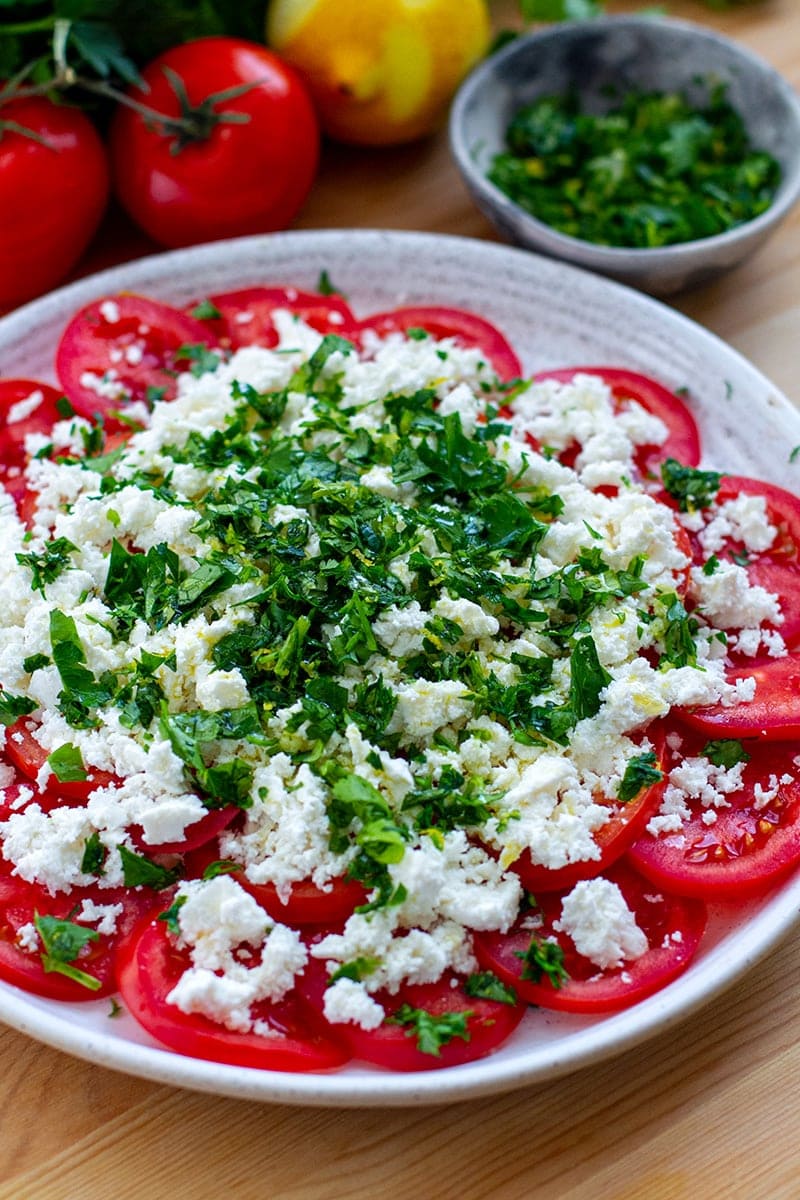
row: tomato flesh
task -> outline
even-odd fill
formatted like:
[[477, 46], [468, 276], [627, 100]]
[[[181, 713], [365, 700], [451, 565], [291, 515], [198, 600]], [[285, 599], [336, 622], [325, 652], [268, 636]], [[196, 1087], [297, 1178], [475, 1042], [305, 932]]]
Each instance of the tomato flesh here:
[[223, 344], [229, 344], [233, 349], [253, 345], [271, 348], [278, 344], [278, 334], [273, 321], [273, 313], [278, 309], [288, 310], [323, 335], [334, 334], [350, 340], [358, 336], [358, 322], [343, 298], [334, 295], [326, 296], [289, 287], [281, 288], [256, 287], [212, 296], [210, 300], [220, 313], [220, 317], [205, 321]]
[[177, 391], [176, 373], [187, 368], [187, 358], [178, 353], [182, 346], [211, 346], [214, 340], [206, 326], [175, 308], [140, 296], [126, 294], [96, 300], [79, 311], [66, 327], [56, 352], [56, 370], [64, 391], [78, 414], [90, 419], [103, 418], [106, 430], [126, 430], [125, 422], [117, 416], [134, 401], [150, 404], [154, 388], [161, 399], [173, 399]]
[[[34, 735], [31, 720], [27, 717], [19, 720], [6, 731], [5, 755], [14, 767], [24, 776], [35, 783], [40, 772], [47, 762], [49, 752], [42, 747]], [[119, 781], [115, 775], [92, 767], [87, 770], [87, 780], [60, 782], [54, 774], [50, 774], [43, 792], [37, 793], [36, 800], [46, 811], [63, 802], [85, 803], [92, 791]]]
[[416, 328], [423, 329], [436, 339], [453, 338], [462, 347], [479, 349], [483, 352], [499, 378], [504, 381], [518, 379], [522, 373], [522, 364], [505, 337], [497, 328], [483, 318], [467, 311], [434, 306], [414, 306], [374, 314], [361, 321], [361, 329], [373, 331], [382, 337]]
[[253, 1016], [267, 1023], [273, 1032], [271, 1036], [231, 1031], [198, 1013], [185, 1013], [166, 999], [191, 961], [187, 953], [175, 949], [165, 925], [153, 915], [120, 950], [118, 972], [119, 989], [126, 1007], [150, 1034], [165, 1045], [181, 1054], [239, 1066], [286, 1071], [326, 1071], [343, 1065], [350, 1056], [344, 1045], [327, 1030], [313, 1008], [294, 992], [278, 1003], [261, 1002], [253, 1007]]
[[[688, 801], [691, 815], [679, 831], [654, 835], [645, 832], [630, 851], [630, 859], [641, 873], [658, 885], [688, 896], [729, 899], [760, 893], [800, 862], [800, 781], [794, 778], [797, 773], [796, 759], [800, 746], [796, 742], [771, 744], [743, 740], [742, 745], [751, 758], [742, 769], [743, 788], [726, 795], [727, 806], [714, 809], [704, 808], [699, 801]], [[706, 738], [687, 731], [675, 762], [701, 753]], [[716, 818], [712, 821], [702, 819], [710, 813]]]
[[[116, 990], [116, 958], [118, 945], [152, 905], [152, 894], [123, 889], [81, 888], [53, 896], [43, 887], [9, 875], [0, 875], [0, 978], [29, 992], [56, 999], [82, 1002], [107, 995]], [[89, 925], [76, 919], [73, 914], [84, 898], [100, 905], [122, 904], [123, 910], [117, 919], [117, 929], [114, 935], [100, 935], [98, 940], [89, 942], [81, 954], [71, 965], [100, 981], [100, 988], [92, 989], [56, 971], [45, 971], [40, 951], [23, 949], [19, 942], [20, 930], [32, 923], [36, 914]]]
[[[547, 893], [538, 899], [533, 922], [530, 916], [522, 916], [507, 933], [481, 932], [475, 934], [475, 952], [481, 965], [515, 988], [522, 999], [545, 1008], [584, 1013], [605, 1012], [626, 1008], [659, 990], [685, 970], [697, 949], [706, 923], [706, 908], [700, 900], [665, 894], [653, 897], [652, 884], [623, 861], [608, 870], [606, 877], [618, 886], [639, 927], [647, 936], [648, 948], [642, 956], [618, 967], [602, 968], [578, 952], [571, 938], [553, 926], [559, 920], [564, 893]], [[544, 975], [539, 981], [523, 978], [524, 964], [519, 956], [525, 954], [534, 936], [540, 940], [556, 940], [563, 953], [563, 966], [570, 978], [558, 988]]]
[[660, 478], [660, 465], [666, 458], [673, 458], [688, 466], [697, 466], [701, 457], [699, 433], [693, 417], [681, 399], [655, 380], [633, 371], [603, 366], [583, 366], [565, 368], [537, 373], [534, 378], [536, 382], [549, 379], [569, 383], [579, 374], [598, 375], [611, 390], [618, 411], [634, 401], [666, 425], [668, 432], [665, 442], [659, 445], [637, 447], [634, 459], [643, 479]]

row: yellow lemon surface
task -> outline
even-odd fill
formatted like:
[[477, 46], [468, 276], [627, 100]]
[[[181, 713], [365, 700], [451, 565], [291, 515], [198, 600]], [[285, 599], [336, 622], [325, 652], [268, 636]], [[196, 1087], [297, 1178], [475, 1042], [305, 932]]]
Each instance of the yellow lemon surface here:
[[323, 127], [330, 136], [349, 142], [376, 145], [405, 142], [431, 132], [439, 122], [458, 83], [487, 49], [490, 31], [486, 0], [272, 0], [268, 10], [267, 40], [274, 49], [303, 75], [315, 98]]

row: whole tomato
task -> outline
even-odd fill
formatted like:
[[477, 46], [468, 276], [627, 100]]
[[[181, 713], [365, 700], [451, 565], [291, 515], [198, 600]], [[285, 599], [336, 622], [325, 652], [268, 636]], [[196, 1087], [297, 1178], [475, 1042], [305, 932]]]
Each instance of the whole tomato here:
[[294, 71], [264, 47], [232, 37], [207, 37], [172, 48], [149, 64], [142, 73], [148, 92], [132, 87], [128, 97], [166, 117], [163, 121], [126, 106], [117, 107], [109, 133], [115, 192], [131, 216], [150, 236], [164, 245], [175, 246], [283, 228], [289, 223], [308, 193], [316, 171], [319, 149], [319, 126], [308, 93]]
[[109, 175], [106, 157], [100, 138], [88, 118], [79, 110], [41, 96], [11, 100], [0, 106], [0, 309], [7, 309], [40, 294], [59, 282], [81, 255], [100, 221], [108, 197]]

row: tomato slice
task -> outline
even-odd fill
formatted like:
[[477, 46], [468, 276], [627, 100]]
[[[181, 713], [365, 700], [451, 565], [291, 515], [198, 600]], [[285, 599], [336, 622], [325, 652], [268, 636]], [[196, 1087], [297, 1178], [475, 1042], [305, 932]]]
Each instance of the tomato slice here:
[[706, 733], [709, 738], [759, 738], [769, 742], [800, 739], [800, 654], [790, 654], [780, 658], [767, 660], [750, 667], [734, 668], [725, 672], [729, 683], [750, 679], [755, 680], [756, 688], [753, 700], [741, 702], [731, 707], [715, 704], [693, 709], [675, 710], [676, 714], [691, 727]]
[[127, 1009], [154, 1038], [181, 1054], [240, 1066], [287, 1071], [325, 1071], [344, 1065], [349, 1056], [345, 1046], [327, 1030], [318, 1014], [295, 991], [278, 1003], [261, 1002], [253, 1007], [253, 1015], [268, 1024], [272, 1032], [269, 1036], [231, 1031], [198, 1013], [186, 1014], [165, 999], [191, 963], [189, 955], [175, 948], [164, 922], [157, 921], [155, 912], [120, 949], [118, 971], [119, 988]]
[[[52, 896], [45, 888], [10, 875], [0, 875], [0, 978], [33, 993], [60, 1000], [89, 1001], [116, 991], [116, 958], [118, 944], [153, 905], [152, 892], [123, 889], [82, 888]], [[100, 935], [96, 941], [90, 942], [71, 965], [100, 981], [100, 988], [92, 989], [60, 973], [45, 970], [39, 949], [24, 949], [20, 943], [19, 930], [33, 923], [35, 914], [71, 921], [92, 928], [89, 922], [80, 921], [74, 914], [85, 898], [99, 905], [123, 905], [122, 911], [117, 920], [117, 929], [113, 935]]]
[[[40, 770], [46, 765], [49, 752], [43, 748], [34, 736], [35, 726], [28, 717], [23, 717], [6, 730], [5, 756], [23, 776], [35, 783]], [[115, 774], [89, 767], [86, 780], [61, 782], [51, 773], [43, 792], [37, 793], [36, 800], [45, 811], [62, 803], [84, 803], [93, 791], [118, 781]]]
[[[569, 890], [578, 881], [602, 874], [634, 844], [644, 831], [646, 824], [660, 807], [665, 785], [663, 781], [643, 790], [629, 802], [624, 803], [615, 798], [609, 798], [604, 801], [613, 814], [608, 822], [594, 833], [594, 839], [600, 851], [599, 859], [571, 863], [555, 870], [532, 862], [530, 852], [526, 850], [512, 865], [512, 870], [519, 876], [524, 887], [535, 894], [540, 892]], [[663, 765], [665, 753], [665, 738], [663, 726], [659, 724], [648, 729], [648, 737], [654, 746], [658, 765]]]
[[[743, 740], [742, 745], [750, 757], [742, 772], [743, 788], [725, 796], [730, 806], [709, 811], [697, 801], [687, 801], [692, 813], [679, 832], [654, 836], [645, 832], [630, 851], [629, 859], [650, 881], [688, 896], [735, 899], [760, 892], [800, 862], [800, 786], [795, 759], [800, 748], [795, 742], [775, 745]], [[673, 765], [685, 757], [699, 756], [707, 739], [687, 731], [679, 752], [673, 755]], [[711, 811], [716, 815], [712, 824], [702, 819]], [[793, 782], [779, 783], [783, 776], [790, 776]]]
[[[742, 543], [729, 538], [715, 554], [719, 559], [742, 561], [751, 584], [760, 586], [778, 597], [784, 619], [776, 628], [791, 649], [800, 643], [800, 499], [783, 488], [747, 477], [723, 476], [715, 504], [720, 505], [741, 495], [761, 496], [765, 499], [767, 520], [778, 529], [774, 544], [763, 553], [746, 552]], [[695, 564], [703, 565], [709, 557], [696, 534], [691, 537]]]
[[187, 366], [187, 359], [177, 352], [185, 345], [213, 346], [216, 341], [207, 326], [175, 308], [140, 296], [125, 294], [100, 299], [84, 307], [70, 321], [63, 334], [56, 353], [56, 371], [65, 392], [78, 415], [91, 418], [101, 415], [107, 428], [117, 430], [127, 427], [115, 414], [122, 413], [133, 402], [151, 403], [154, 389], [160, 399], [173, 399], [176, 393], [176, 374]]
[[[402, 1072], [437, 1069], [473, 1061], [486, 1056], [502, 1044], [518, 1026], [525, 1013], [525, 1004], [509, 1004], [468, 996], [460, 979], [449, 972], [438, 981], [428, 984], [405, 985], [394, 995], [379, 990], [373, 997], [386, 1010], [386, 1020], [377, 1028], [370, 1031], [352, 1023], [328, 1025], [348, 1046], [353, 1057], [361, 1061]], [[414, 1026], [392, 1022], [403, 1005], [439, 1017], [451, 1014], [468, 1014], [465, 1029], [469, 1037], [456, 1036], [441, 1047], [438, 1055], [421, 1051], [418, 1047]], [[318, 1011], [322, 1012], [328, 976], [324, 961], [311, 958], [298, 985], [302, 993]]]
[[686, 406], [678, 396], [653, 379], [629, 370], [603, 366], [579, 366], [541, 372], [533, 376], [536, 382], [549, 379], [569, 383], [578, 373], [599, 376], [611, 390], [618, 412], [634, 401], [666, 425], [668, 432], [667, 440], [662, 445], [637, 447], [634, 460], [643, 478], [660, 478], [660, 465], [666, 458], [673, 458], [688, 466], [698, 466], [701, 454], [699, 433], [694, 419]]
[[25, 449], [25, 440], [31, 434], [49, 435], [53, 425], [63, 417], [58, 410], [57, 403], [63, 394], [54, 387], [37, 381], [25, 379], [0, 380], [0, 469], [4, 472], [10, 467], [23, 467], [29, 459]]
[[[354, 341], [358, 333], [358, 322], [348, 305], [340, 296], [301, 291], [292, 287], [255, 287], [211, 296], [210, 300], [220, 313], [218, 318], [204, 318], [203, 322], [223, 345], [230, 345], [233, 349], [253, 345], [271, 348], [278, 344], [278, 335], [272, 318], [276, 309], [287, 309], [322, 334], [335, 334]], [[188, 313], [196, 312], [197, 304], [188, 306]]]
[[[279, 896], [273, 883], [255, 884], [249, 881], [241, 866], [230, 872], [239, 884], [251, 894], [273, 919], [293, 926], [336, 925], [344, 922], [358, 906], [366, 902], [367, 892], [361, 883], [342, 877], [332, 880], [328, 889], [319, 888], [310, 879], [294, 882], [285, 903]], [[187, 877], [200, 877], [209, 865], [220, 858], [217, 842], [208, 842], [188, 858], [185, 864]]]
[[[535, 913], [522, 916], [508, 932], [479, 932], [474, 935], [475, 952], [481, 965], [515, 988], [523, 1000], [547, 1008], [584, 1013], [614, 1011], [631, 1005], [659, 990], [685, 970], [697, 949], [706, 924], [706, 908], [702, 901], [669, 894], [653, 895], [652, 884], [623, 861], [608, 870], [606, 877], [618, 885], [639, 927], [647, 937], [649, 947], [642, 956], [619, 967], [603, 969], [578, 952], [569, 936], [553, 927], [560, 917], [564, 892], [542, 895]], [[563, 966], [570, 978], [558, 988], [544, 975], [541, 980], [523, 979], [524, 964], [521, 957], [528, 949], [534, 936], [539, 940], [555, 940], [563, 952]]]
[[504, 335], [493, 325], [481, 317], [467, 311], [436, 306], [413, 306], [373, 314], [360, 322], [362, 330], [372, 330], [382, 337], [398, 332], [403, 333], [415, 328], [423, 329], [437, 339], [454, 338], [460, 346], [479, 349], [483, 352], [500, 379], [507, 382], [522, 376], [522, 364]]

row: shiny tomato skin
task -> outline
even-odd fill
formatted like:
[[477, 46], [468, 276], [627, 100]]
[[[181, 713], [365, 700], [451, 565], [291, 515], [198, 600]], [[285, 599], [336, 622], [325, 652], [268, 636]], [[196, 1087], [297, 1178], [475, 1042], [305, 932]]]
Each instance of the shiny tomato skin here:
[[[328, 927], [342, 923], [352, 914], [355, 908], [366, 902], [367, 892], [360, 883], [342, 878], [332, 880], [327, 890], [320, 889], [309, 879], [292, 883], [290, 892], [284, 903], [273, 883], [257, 884], [250, 882], [240, 866], [230, 872], [239, 884], [248, 891], [273, 919], [294, 926], [313, 926], [324, 925]], [[185, 864], [186, 876], [194, 878], [201, 877], [208, 866], [221, 858], [217, 843], [207, 842], [188, 857]]]
[[264, 1002], [254, 1006], [255, 1015], [272, 1026], [276, 1036], [267, 1037], [253, 1033], [231, 1031], [198, 1013], [186, 1014], [165, 999], [190, 964], [189, 955], [176, 949], [163, 922], [159, 921], [155, 911], [121, 947], [118, 959], [118, 985], [125, 1007], [151, 1035], [176, 1052], [198, 1058], [252, 1068], [299, 1072], [330, 1070], [342, 1066], [350, 1056], [343, 1043], [331, 1034], [313, 1008], [294, 992], [275, 1004]]
[[[177, 392], [176, 373], [187, 368], [187, 360], [179, 356], [178, 350], [185, 345], [211, 346], [215, 340], [206, 326], [172, 306], [134, 294], [123, 294], [98, 299], [77, 312], [65, 328], [56, 352], [56, 371], [63, 388], [78, 415], [91, 419], [102, 416], [105, 429], [115, 433], [129, 431], [127, 426], [113, 415], [131, 402], [148, 402], [148, 388], [156, 388], [165, 400], [173, 399]], [[120, 386], [120, 396], [107, 396], [86, 385], [84, 375], [89, 374], [101, 379], [108, 371]]]
[[[401, 1072], [437, 1069], [474, 1061], [491, 1053], [513, 1033], [525, 1014], [525, 1004], [507, 1004], [468, 996], [457, 977], [448, 974], [432, 984], [404, 984], [395, 995], [377, 991], [374, 999], [384, 1007], [388, 1020], [372, 1031], [352, 1023], [328, 1025], [348, 1046], [353, 1059]], [[452, 1013], [469, 1012], [467, 1027], [469, 1038], [455, 1037], [440, 1049], [439, 1055], [422, 1052], [417, 1046], [414, 1027], [392, 1023], [391, 1017], [405, 1004], [437, 1016]], [[322, 1011], [329, 976], [324, 961], [311, 958], [299, 983], [299, 990], [315, 1009]]]
[[[741, 742], [750, 757], [742, 771], [743, 789], [726, 795], [727, 806], [716, 810], [716, 819], [711, 825], [702, 821], [706, 809], [696, 802], [688, 801], [692, 815], [680, 832], [653, 836], [645, 832], [629, 851], [629, 861], [657, 887], [707, 899], [736, 899], [759, 894], [800, 862], [800, 781], [796, 780], [797, 743]], [[686, 731], [676, 761], [700, 754], [707, 738]], [[775, 799], [760, 806], [755, 786], [769, 793], [771, 779], [778, 780], [785, 775], [792, 777], [792, 783], [778, 783]]]
[[[617, 800], [605, 801], [613, 814], [608, 822], [593, 834], [600, 853], [597, 859], [572, 863], [555, 870], [533, 863], [527, 850], [511, 865], [526, 890], [533, 893], [568, 890], [581, 880], [591, 878], [603, 873], [627, 851], [641, 836], [647, 823], [660, 807], [665, 785], [663, 780], [643, 790], [629, 802], [623, 804]], [[648, 729], [648, 738], [653, 743], [659, 767], [664, 763], [665, 746], [663, 725]]]
[[294, 71], [266, 48], [234, 37], [207, 37], [175, 46], [150, 63], [141, 73], [147, 90], [132, 87], [130, 97], [169, 117], [178, 117], [181, 106], [164, 68], [178, 74], [192, 104], [199, 105], [212, 94], [251, 84], [243, 94], [216, 103], [214, 112], [242, 115], [244, 121], [217, 123], [207, 136], [176, 149], [175, 135], [163, 133], [156, 124], [126, 106], [118, 106], [111, 123], [109, 138], [115, 192], [128, 213], [154, 240], [171, 247], [286, 228], [305, 199], [316, 172], [319, 149], [318, 122], [306, 88]]
[[[35, 783], [40, 770], [45, 766], [49, 752], [41, 746], [33, 734], [33, 723], [30, 718], [24, 717], [19, 720], [6, 731], [5, 755], [19, 773]], [[87, 780], [60, 782], [53, 773], [49, 776], [43, 793], [35, 795], [36, 801], [47, 810], [62, 803], [84, 803], [92, 791], [117, 781], [117, 777], [108, 772], [91, 767], [87, 771]]]
[[[705, 928], [707, 916], [705, 904], [701, 900], [666, 894], [654, 895], [652, 884], [628, 865], [625, 858], [606, 873], [606, 877], [618, 885], [639, 926], [647, 936], [649, 947], [639, 959], [623, 962], [622, 967], [602, 969], [578, 952], [566, 934], [553, 928], [553, 922], [559, 920], [564, 892], [548, 893], [537, 899], [537, 914], [543, 922], [535, 928], [527, 927], [522, 916], [506, 934], [498, 932], [474, 934], [475, 953], [483, 969], [493, 971], [503, 982], [514, 987], [522, 1000], [546, 1008], [579, 1013], [610, 1012], [626, 1008], [661, 989], [685, 970], [695, 953]], [[518, 956], [526, 951], [534, 935], [539, 939], [556, 939], [564, 954], [564, 967], [570, 979], [556, 988], [545, 975], [540, 981], [522, 979], [523, 963]]]
[[602, 366], [578, 366], [537, 373], [534, 378], [536, 382], [550, 379], [568, 383], [578, 374], [598, 375], [611, 390], [618, 407], [623, 407], [626, 401], [635, 400], [649, 413], [663, 421], [669, 431], [666, 441], [660, 446], [639, 446], [634, 457], [644, 478], [653, 477], [660, 479], [660, 465], [666, 458], [673, 458], [686, 466], [697, 466], [701, 456], [699, 432], [693, 417], [680, 397], [650, 377], [621, 368]]
[[271, 316], [276, 309], [287, 309], [322, 334], [335, 334], [351, 340], [358, 335], [358, 322], [342, 297], [301, 291], [292, 287], [254, 287], [209, 297], [222, 315], [207, 322], [217, 335], [234, 349], [255, 344], [270, 349], [278, 344], [278, 335]]
[[[56, 388], [37, 381], [25, 379], [2, 379], [0, 383], [0, 469], [24, 466], [29, 459], [25, 449], [25, 439], [31, 434], [49, 435], [54, 423], [64, 419], [57, 409], [57, 403], [63, 394]], [[22, 403], [37, 394], [41, 393], [41, 400], [27, 415], [17, 420], [9, 421], [9, 416], [15, 405]]]
[[[765, 500], [767, 520], [778, 529], [773, 546], [763, 552], [750, 554], [744, 566], [751, 584], [759, 586], [778, 597], [784, 620], [776, 628], [788, 646], [794, 648], [800, 643], [800, 498], [773, 484], [746, 477], [734, 476], [723, 476], [716, 499], [718, 505], [742, 495], [761, 496]], [[716, 554], [721, 559], [730, 559], [744, 548], [740, 545], [729, 540]], [[709, 558], [695, 538], [695, 561], [701, 565]]]
[[373, 314], [361, 321], [361, 330], [371, 330], [382, 337], [416, 328], [423, 329], [437, 339], [454, 338], [461, 347], [481, 349], [501, 380], [508, 381], [519, 378], [522, 373], [522, 364], [504, 335], [492, 324], [482, 317], [469, 311], [439, 306], [410, 306]]
[[78, 260], [99, 224], [108, 197], [109, 175], [105, 152], [99, 135], [86, 115], [77, 109], [41, 96], [13, 100], [3, 105], [3, 119], [33, 131], [33, 138], [4, 127], [0, 144], [0, 309], [7, 309], [43, 293], [58, 283]]
[[729, 683], [752, 679], [757, 687], [753, 699], [728, 707], [720, 703], [691, 709], [674, 710], [676, 716], [692, 728], [704, 732], [708, 738], [757, 738], [770, 742], [800, 739], [800, 654], [792, 653], [780, 658], [765, 660], [751, 667], [738, 667], [725, 671]]
[[[87, 1001], [111, 994], [116, 990], [116, 958], [118, 945], [152, 906], [152, 893], [148, 890], [81, 888], [53, 896], [43, 887], [9, 875], [0, 875], [0, 978], [32, 993], [60, 1000]], [[15, 941], [19, 928], [33, 922], [35, 913], [75, 921], [74, 910], [85, 898], [99, 904], [123, 904], [123, 911], [117, 919], [117, 931], [112, 935], [102, 935], [95, 941], [88, 943], [86, 950], [72, 965], [99, 980], [101, 985], [98, 989], [89, 988], [60, 973], [45, 971], [39, 952], [24, 951]], [[87, 922], [75, 922], [92, 928]]]

